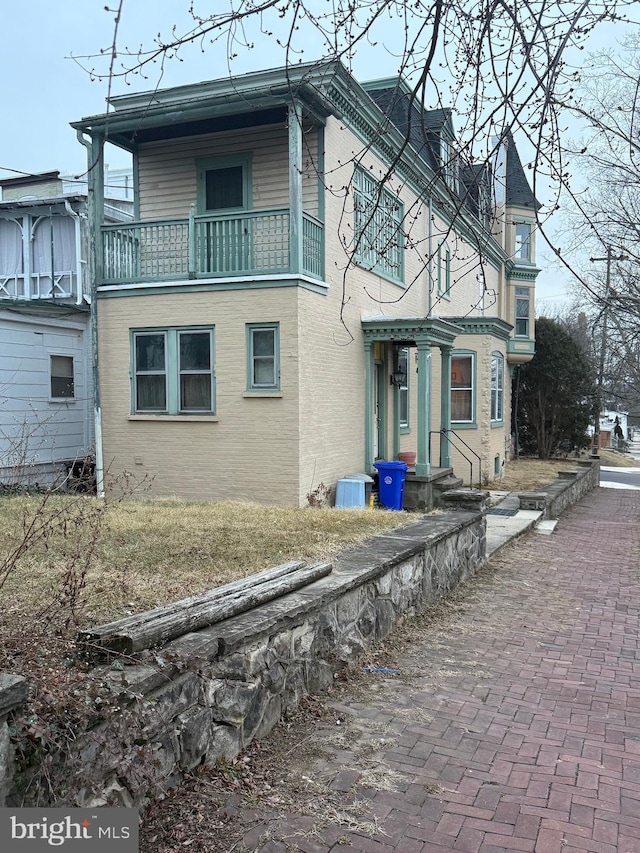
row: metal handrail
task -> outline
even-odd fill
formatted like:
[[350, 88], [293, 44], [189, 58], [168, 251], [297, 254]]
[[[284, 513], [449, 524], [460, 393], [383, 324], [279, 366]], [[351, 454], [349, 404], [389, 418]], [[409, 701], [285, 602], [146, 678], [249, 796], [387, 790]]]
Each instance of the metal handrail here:
[[[453, 429], [442, 428], [439, 430], [434, 430], [429, 433], [429, 458], [431, 455], [431, 434], [438, 434], [441, 438], [446, 438], [461, 455], [470, 466], [470, 484], [473, 488], [473, 462], [465, 453], [460, 446], [458, 446], [451, 436], [453, 436], [466, 447], [469, 452], [475, 456], [478, 461], [478, 469], [481, 477], [481, 458]], [[480, 482], [477, 486], [480, 487]]]

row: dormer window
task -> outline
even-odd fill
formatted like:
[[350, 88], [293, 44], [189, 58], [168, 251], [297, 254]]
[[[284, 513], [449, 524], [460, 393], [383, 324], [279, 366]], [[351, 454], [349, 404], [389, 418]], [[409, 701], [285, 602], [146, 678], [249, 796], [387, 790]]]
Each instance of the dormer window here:
[[443, 129], [440, 138], [440, 159], [441, 173], [448, 188], [455, 192], [457, 191], [456, 168], [453, 145], [452, 141]]

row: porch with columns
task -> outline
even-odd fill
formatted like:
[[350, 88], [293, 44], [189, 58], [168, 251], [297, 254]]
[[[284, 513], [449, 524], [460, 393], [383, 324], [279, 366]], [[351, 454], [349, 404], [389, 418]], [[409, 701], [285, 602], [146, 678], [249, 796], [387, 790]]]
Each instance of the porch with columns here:
[[[437, 318], [426, 319], [422, 317], [403, 318], [385, 317], [372, 317], [362, 321], [365, 355], [365, 376], [366, 394], [365, 417], [365, 470], [369, 473], [374, 472], [374, 431], [376, 427], [374, 412], [375, 389], [374, 350], [377, 345], [384, 345], [415, 347], [417, 351], [417, 429], [415, 477], [427, 480], [450, 473], [452, 464], [450, 442], [446, 437], [451, 428], [451, 354], [455, 339], [463, 330], [453, 322]], [[439, 444], [439, 458], [436, 466], [430, 456], [430, 433], [434, 432], [431, 421], [431, 379], [430, 356], [432, 347], [438, 347], [441, 353], [440, 408], [440, 423], [435, 431], [445, 430]], [[399, 430], [398, 419], [394, 418], [394, 431]]]

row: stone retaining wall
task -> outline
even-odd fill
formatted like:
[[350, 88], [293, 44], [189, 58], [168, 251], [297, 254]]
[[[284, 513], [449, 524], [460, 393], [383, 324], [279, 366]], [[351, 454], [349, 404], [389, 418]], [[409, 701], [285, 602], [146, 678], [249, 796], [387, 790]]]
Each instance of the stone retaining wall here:
[[599, 486], [600, 472], [600, 465], [598, 457], [588, 459], [577, 461], [575, 470], [559, 471], [557, 480], [543, 489], [532, 492], [523, 492], [519, 494], [520, 508], [538, 510], [542, 511], [544, 519], [557, 519], [565, 509], [577, 502], [586, 494], [593, 489]]
[[[99, 684], [97, 695], [101, 706], [112, 709], [106, 718], [74, 742], [71, 751], [46, 767], [46, 774], [57, 792], [56, 803], [89, 805], [139, 805], [197, 765], [235, 757], [249, 742], [268, 733], [283, 715], [294, 711], [301, 697], [332, 684], [336, 672], [389, 633], [398, 620], [422, 610], [477, 570], [484, 560], [486, 522], [482, 512], [456, 511], [423, 518], [406, 527], [369, 539], [335, 558], [332, 574], [304, 588], [198, 632], [189, 634], [142, 655], [135, 664], [120, 660], [93, 668]], [[9, 804], [47, 803], [45, 786], [19, 769]], [[27, 800], [17, 793], [28, 788]]]
[[[282, 717], [295, 709], [301, 697], [332, 684], [335, 673], [388, 634], [398, 621], [425, 608], [478, 569], [484, 560], [486, 523], [483, 511], [487, 493], [470, 492], [457, 510], [429, 516], [400, 529], [373, 538], [338, 555], [331, 574], [306, 587], [206, 629], [187, 634], [158, 649], [143, 653], [134, 661], [118, 660], [95, 667], [97, 705], [110, 710], [103, 720], [73, 742], [71, 752], [50, 759], [44, 774], [18, 767], [13, 784], [7, 717], [26, 697], [26, 683], [18, 677], [0, 675], [0, 807], [7, 791], [9, 804], [138, 805], [178, 779], [181, 772], [203, 764], [234, 757], [255, 738], [266, 735]], [[546, 516], [552, 518], [599, 483], [599, 465], [587, 463], [546, 490]], [[56, 799], [47, 796], [44, 775], [55, 783]], [[29, 788], [26, 799], [19, 792]]]
[[600, 470], [599, 458], [578, 461], [576, 471], [559, 472], [557, 480], [545, 489], [547, 496], [545, 504], [544, 517], [548, 519], [558, 519], [563, 511], [580, 500], [588, 492], [599, 486]]

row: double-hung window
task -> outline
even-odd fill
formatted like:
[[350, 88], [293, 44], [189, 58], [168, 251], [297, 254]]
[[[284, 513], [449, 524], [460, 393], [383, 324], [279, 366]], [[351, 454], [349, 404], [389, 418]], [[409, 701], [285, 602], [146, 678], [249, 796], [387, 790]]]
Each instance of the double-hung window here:
[[515, 230], [515, 260], [532, 261], [531, 240], [531, 223], [517, 222], [514, 224]]
[[440, 243], [437, 252], [437, 294], [446, 298], [450, 298], [451, 278], [451, 255], [449, 247], [446, 243]]
[[459, 423], [473, 423], [474, 419], [474, 354], [452, 354], [451, 365], [451, 421]]
[[403, 236], [402, 232], [403, 206], [399, 198], [381, 185], [371, 174], [357, 166], [354, 173], [353, 187], [354, 199], [354, 219], [355, 259], [358, 264], [399, 282], [403, 281]]
[[267, 324], [247, 324], [247, 349], [248, 379], [247, 384], [248, 390], [259, 391], [275, 391], [279, 389], [280, 383], [279, 354], [279, 327], [277, 323], [269, 323]]
[[499, 353], [493, 353], [491, 360], [491, 422], [499, 422], [503, 421], [504, 413], [504, 357]]
[[133, 412], [141, 414], [213, 414], [215, 409], [214, 344], [214, 328], [167, 328], [136, 331], [132, 333]]
[[530, 288], [518, 286], [515, 289], [515, 336], [520, 337], [529, 337], [530, 321]]

